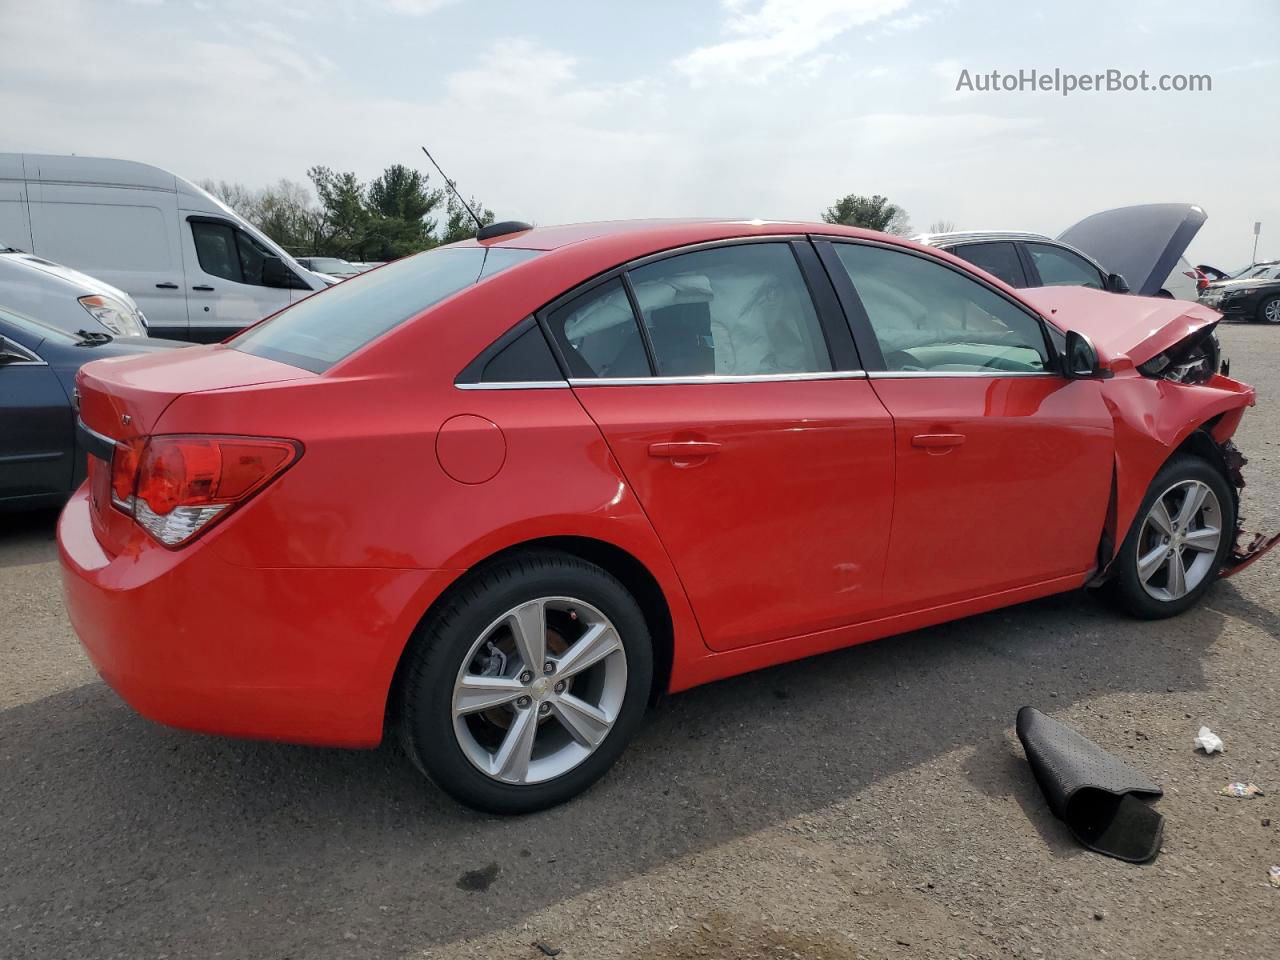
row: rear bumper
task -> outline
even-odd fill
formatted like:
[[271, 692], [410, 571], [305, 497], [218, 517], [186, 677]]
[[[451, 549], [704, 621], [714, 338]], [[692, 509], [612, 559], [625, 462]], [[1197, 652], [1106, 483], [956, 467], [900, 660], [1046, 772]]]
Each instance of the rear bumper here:
[[100, 676], [141, 714], [161, 723], [202, 732], [335, 746], [373, 746], [380, 742], [388, 690], [400, 653], [422, 613], [454, 575], [449, 571], [385, 568], [248, 568], [227, 564], [201, 541], [179, 552], [158, 548], [113, 557], [104, 552], [93, 532], [87, 491], [83, 488], [70, 499], [59, 520], [58, 535], [65, 599], [72, 625]]

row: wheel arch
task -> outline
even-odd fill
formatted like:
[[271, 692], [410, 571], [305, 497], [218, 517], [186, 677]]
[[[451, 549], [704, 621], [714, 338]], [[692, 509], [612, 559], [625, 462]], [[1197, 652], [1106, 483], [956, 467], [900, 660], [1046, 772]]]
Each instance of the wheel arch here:
[[[1138, 518], [1138, 509], [1155, 478], [1166, 465], [1179, 455], [1189, 454], [1205, 461], [1221, 473], [1233, 495], [1233, 515], [1238, 516], [1240, 493], [1238, 483], [1217, 436], [1219, 425], [1228, 414], [1224, 411], [1188, 427], [1175, 442], [1163, 447], [1160, 457], [1145, 467], [1141, 478], [1135, 478], [1133, 465], [1125, 462], [1118, 449], [1106, 525], [1100, 543], [1100, 556], [1106, 556], [1106, 562], [1090, 583], [1096, 585], [1109, 579], [1111, 565]], [[1128, 473], [1127, 482], [1121, 483], [1121, 477]]]
[[578, 535], [550, 535], [516, 542], [494, 551], [463, 570], [439, 593], [415, 623], [399, 654], [386, 696], [386, 713], [389, 718], [399, 702], [398, 694], [417, 630], [458, 590], [462, 588], [469, 576], [494, 564], [523, 553], [540, 552], [559, 552], [593, 563], [617, 578], [636, 600], [645, 618], [653, 644], [654, 670], [649, 702], [656, 702], [668, 690], [675, 657], [675, 625], [671, 603], [654, 573], [633, 553], [613, 543], [593, 537]]

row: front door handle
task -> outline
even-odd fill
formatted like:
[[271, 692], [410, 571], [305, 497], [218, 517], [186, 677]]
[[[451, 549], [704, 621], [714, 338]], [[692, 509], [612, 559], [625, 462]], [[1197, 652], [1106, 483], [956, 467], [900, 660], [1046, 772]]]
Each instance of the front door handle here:
[[212, 292], [214, 289], [214, 287], [207, 285], [196, 285], [191, 288], [195, 291], [208, 292]]
[[161, 282], [154, 285], [159, 289], [179, 289], [179, 284], [172, 282]]
[[925, 434], [915, 435], [912, 439], [912, 446], [928, 449], [949, 448], [962, 445], [967, 438], [962, 434], [943, 434]]
[[682, 441], [678, 442], [657, 442], [649, 445], [648, 452], [651, 457], [678, 460], [694, 459], [711, 455], [719, 451], [721, 446], [718, 442], [696, 441]]

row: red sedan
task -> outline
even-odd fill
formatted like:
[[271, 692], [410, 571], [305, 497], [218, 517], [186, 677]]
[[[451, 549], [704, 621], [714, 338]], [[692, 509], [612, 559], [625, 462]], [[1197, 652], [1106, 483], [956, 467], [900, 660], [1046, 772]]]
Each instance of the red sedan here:
[[1244, 542], [1236, 524], [1242, 458], [1229, 441], [1255, 391], [1219, 373], [1214, 311], [1194, 304], [1059, 287], [1018, 291], [949, 254], [879, 234], [834, 226], [751, 221], [610, 223], [536, 229], [492, 228], [479, 239], [409, 257], [308, 298], [220, 345], [88, 364], [79, 375], [81, 435], [92, 469], [58, 524], [67, 603], [73, 624], [101, 676], [141, 713], [167, 724], [213, 733], [361, 747], [377, 745], [391, 723], [416, 764], [458, 800], [489, 811], [522, 812], [564, 801], [600, 778], [624, 748], [656, 694], [1082, 586], [1102, 586], [1136, 616], [1167, 617], [1195, 604], [1218, 576], [1256, 558], [1275, 541]]

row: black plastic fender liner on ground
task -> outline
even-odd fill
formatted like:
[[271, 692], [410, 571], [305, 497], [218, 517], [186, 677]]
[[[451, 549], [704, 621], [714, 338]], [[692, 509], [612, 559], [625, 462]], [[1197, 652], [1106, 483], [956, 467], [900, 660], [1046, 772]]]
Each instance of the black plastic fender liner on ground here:
[[1075, 837], [1087, 848], [1126, 861], [1138, 863], [1152, 859], [1160, 848], [1164, 818], [1139, 799], [1162, 797], [1162, 788], [1072, 729], [1027, 705], [1018, 711], [1016, 729], [1034, 775], [1053, 813], [1065, 823]]

